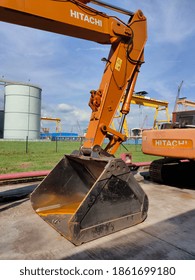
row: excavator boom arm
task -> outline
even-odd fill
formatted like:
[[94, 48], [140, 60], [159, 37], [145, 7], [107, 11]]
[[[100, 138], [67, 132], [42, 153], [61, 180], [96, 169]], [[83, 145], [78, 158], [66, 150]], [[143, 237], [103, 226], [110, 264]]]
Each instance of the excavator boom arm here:
[[0, 0], [0, 20], [6, 22], [20, 25], [39, 29], [56, 33], [93, 41], [103, 44], [110, 44], [119, 35], [125, 35], [126, 30], [126, 26], [114, 18], [110, 17], [105, 14], [89, 7], [79, 1], [71, 0], [67, 1], [63, 0], [19, 0]]
[[[146, 18], [140, 10], [135, 13], [130, 12], [130, 21], [126, 24], [114, 17], [111, 17], [86, 5], [89, 1], [83, 0], [68, 0], [70, 1], [61, 0], [0, 0], [0, 20], [3, 21], [48, 31], [93, 41], [103, 44], [111, 44], [111, 49], [108, 59], [105, 59], [106, 65], [99, 89], [91, 91], [91, 97], [89, 102], [92, 112], [86, 137], [83, 147], [84, 154], [90, 150], [96, 145], [101, 146], [105, 138], [109, 138], [110, 141], [106, 149], [110, 154], [114, 154], [120, 145], [126, 139], [121, 128], [117, 131], [110, 128], [111, 124], [121, 100], [125, 99], [122, 108], [123, 122], [125, 115], [130, 111], [130, 104], [140, 66], [143, 62], [143, 58], [144, 46], [147, 38], [146, 23]], [[100, 1], [91, 1], [100, 3]]]

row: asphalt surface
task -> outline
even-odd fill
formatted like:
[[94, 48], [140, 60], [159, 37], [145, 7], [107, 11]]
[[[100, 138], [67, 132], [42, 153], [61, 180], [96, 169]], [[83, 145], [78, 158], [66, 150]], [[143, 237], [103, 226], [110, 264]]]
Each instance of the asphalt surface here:
[[26, 187], [27, 193], [19, 200], [1, 200], [0, 205], [0, 260], [13, 260], [17, 259], [24, 260], [30, 259], [49, 260], [58, 260], [62, 259], [71, 260], [152, 260], [195, 260], [195, 188], [190, 189], [156, 184], [145, 179], [139, 173], [134, 176], [149, 197], [149, 210], [147, 219], [142, 223], [133, 227], [109, 235], [84, 244], [80, 246], [76, 246], [67, 240], [40, 218], [32, 209], [28, 194], [35, 187], [35, 183], [26, 183], [18, 185], [9, 185], [0, 187], [0, 198], [4, 197], [9, 193], [6, 191], [23, 187], [22, 192]]

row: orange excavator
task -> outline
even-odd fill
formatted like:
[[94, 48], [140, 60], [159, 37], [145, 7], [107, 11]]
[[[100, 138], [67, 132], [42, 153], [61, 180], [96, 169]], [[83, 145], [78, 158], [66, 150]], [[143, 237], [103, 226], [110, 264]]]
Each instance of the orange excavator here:
[[[162, 125], [162, 129], [158, 130], [149, 130], [143, 131], [142, 136], [142, 149], [143, 153], [163, 157], [162, 158], [154, 160], [150, 165], [149, 171], [151, 180], [159, 183], [166, 184], [194, 187], [195, 153], [195, 145], [194, 136], [195, 128], [194, 124], [183, 122], [174, 122]], [[194, 110], [193, 112], [193, 118], [194, 116]], [[190, 117], [192, 118], [192, 114]]]
[[[102, 44], [107, 44], [111, 46], [108, 58], [104, 58], [105, 67], [99, 88], [90, 92], [89, 105], [92, 111], [85, 140], [79, 151], [75, 151], [70, 155], [65, 155], [42, 182], [38, 186], [31, 195], [32, 206], [37, 214], [71, 242], [77, 245], [137, 224], [145, 220], [147, 216], [148, 206], [148, 198], [131, 173], [128, 166], [120, 159], [113, 157], [122, 142], [127, 139], [122, 130], [126, 115], [129, 113], [132, 96], [140, 68], [144, 61], [144, 48], [147, 38], [147, 23], [146, 18], [141, 10], [134, 12], [99, 1], [73, 0], [0, 0], [0, 20], [6, 22], [39, 29], [96, 42]], [[128, 16], [127, 24], [115, 16], [110, 16], [87, 5], [85, 5], [89, 2]], [[111, 124], [122, 99], [120, 126], [118, 130], [112, 129]], [[106, 147], [102, 148], [105, 138], [108, 138]]]

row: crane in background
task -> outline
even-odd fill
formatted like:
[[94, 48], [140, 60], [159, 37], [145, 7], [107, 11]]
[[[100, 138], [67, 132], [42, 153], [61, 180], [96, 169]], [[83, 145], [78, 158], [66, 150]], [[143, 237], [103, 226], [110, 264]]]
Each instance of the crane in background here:
[[145, 115], [145, 116], [142, 123], [141, 128], [143, 130], [147, 120], [148, 120], [148, 115]]
[[[132, 96], [131, 104], [137, 104], [135, 105], [150, 107], [155, 109], [154, 120], [153, 125], [153, 129], [158, 129], [160, 124], [166, 122], [170, 123], [170, 117], [169, 113], [168, 108], [169, 103], [167, 101], [159, 100], [144, 96], [148, 93], [144, 91], [142, 91], [140, 92], [134, 93]], [[165, 117], [167, 117], [163, 120], [158, 119], [158, 116], [160, 111], [164, 111], [165, 113]]]
[[177, 95], [176, 98], [173, 112], [176, 112], [178, 108], [178, 103], [180, 96], [181, 88], [183, 84], [183, 79], [182, 81], [178, 87]]
[[[50, 121], [54, 122], [52, 121], [56, 122], [56, 132], [61, 132], [61, 119], [59, 118], [45, 117], [41, 117], [41, 120], [44, 121]], [[42, 128], [43, 132], [49, 132], [49, 128]]]
[[[181, 106], [181, 111], [186, 111], [188, 107], [195, 107], [195, 102], [190, 100], [186, 100], [188, 99], [185, 97], [181, 98], [180, 97], [177, 101], [177, 102], [178, 108], [179, 106], [180, 104]], [[179, 110], [180, 112], [179, 107], [178, 109], [177, 107], [178, 112]]]

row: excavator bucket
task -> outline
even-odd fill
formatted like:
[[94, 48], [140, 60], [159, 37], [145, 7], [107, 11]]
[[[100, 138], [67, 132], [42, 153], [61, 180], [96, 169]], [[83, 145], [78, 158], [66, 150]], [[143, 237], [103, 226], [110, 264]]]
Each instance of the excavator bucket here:
[[128, 167], [121, 159], [109, 158], [93, 158], [84, 156], [72, 155], [65, 155], [44, 180], [38, 186], [31, 195], [31, 201], [33, 208], [40, 217], [48, 223], [67, 239], [76, 245], [78, 245], [140, 223], [146, 218], [148, 207], [148, 198], [133, 176]]

